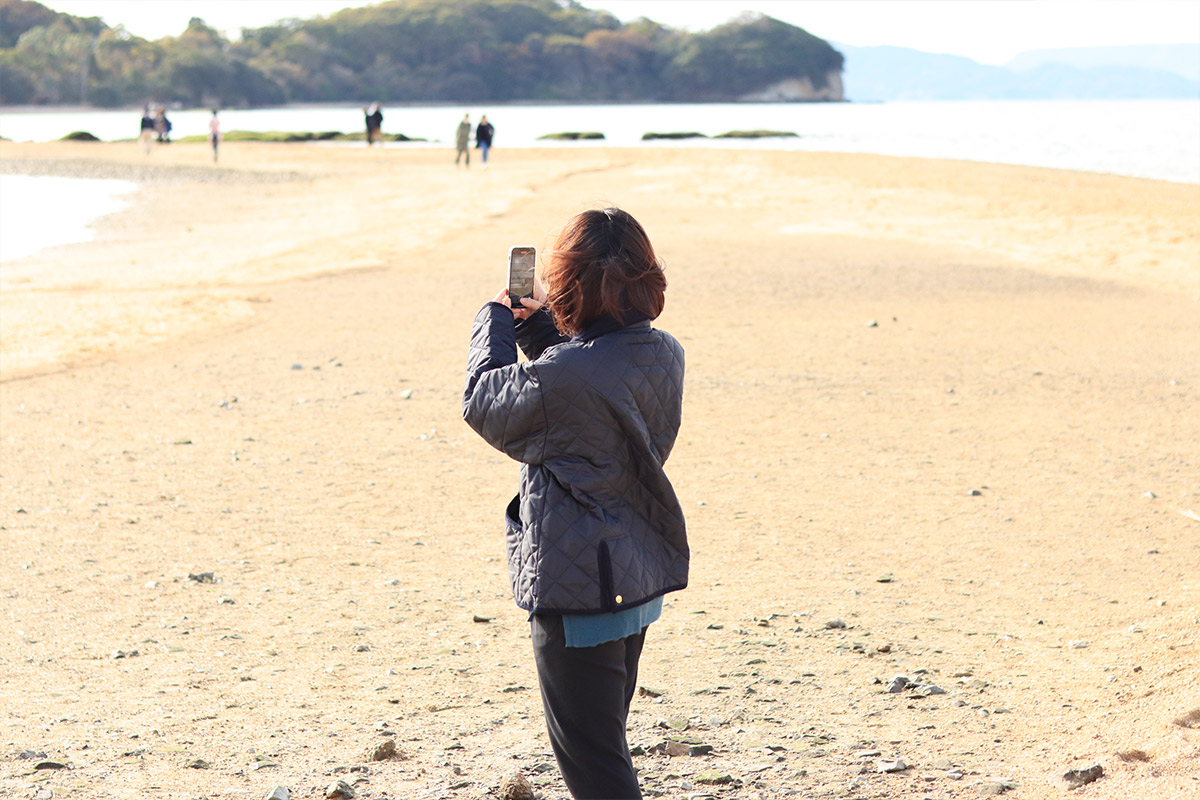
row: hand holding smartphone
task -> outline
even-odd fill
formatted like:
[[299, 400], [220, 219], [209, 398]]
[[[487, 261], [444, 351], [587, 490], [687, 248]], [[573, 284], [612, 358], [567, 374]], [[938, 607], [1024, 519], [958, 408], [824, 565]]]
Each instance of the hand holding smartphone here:
[[534, 283], [536, 252], [535, 248], [531, 246], [514, 246], [510, 248], [508, 262], [508, 295], [511, 306], [518, 310], [525, 308], [520, 299], [524, 297], [534, 298]]

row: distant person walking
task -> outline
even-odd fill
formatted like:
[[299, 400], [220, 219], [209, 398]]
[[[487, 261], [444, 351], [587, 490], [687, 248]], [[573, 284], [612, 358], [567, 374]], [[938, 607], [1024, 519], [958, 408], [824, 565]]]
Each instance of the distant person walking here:
[[383, 115], [378, 103], [373, 102], [370, 106], [364, 109], [367, 143], [368, 148], [378, 142], [382, 145], [382, 127]]
[[471, 126], [469, 114], [465, 114], [456, 131], [456, 158], [455, 163], [457, 168], [461, 159], [465, 156], [465, 167], [469, 168], [470, 159], [469, 148], [469, 143], [471, 131]]
[[209, 125], [209, 138], [213, 153], [213, 159], [215, 163], [218, 159], [218, 149], [221, 137], [220, 126], [217, 109], [213, 109]]
[[143, 113], [140, 123], [139, 143], [144, 153], [148, 156], [152, 149], [155, 136], [155, 120], [151, 113], [149, 105], [145, 105]]
[[154, 122], [154, 128], [157, 134], [157, 141], [161, 143], [170, 143], [170, 132], [173, 126], [166, 115], [164, 107], [158, 107]]
[[487, 115], [482, 115], [481, 120], [476, 130], [476, 147], [481, 150], [481, 156], [483, 163], [483, 169], [487, 170], [488, 160], [488, 154], [492, 144], [494, 133], [494, 128], [487, 120]]

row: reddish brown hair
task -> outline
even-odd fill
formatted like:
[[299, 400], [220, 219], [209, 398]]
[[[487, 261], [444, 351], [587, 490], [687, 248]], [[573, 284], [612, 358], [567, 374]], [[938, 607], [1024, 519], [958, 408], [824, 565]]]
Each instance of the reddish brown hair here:
[[601, 316], [610, 315], [623, 325], [632, 309], [651, 319], [657, 318], [664, 308], [666, 279], [645, 230], [630, 214], [616, 207], [582, 212], [567, 223], [549, 254], [542, 280], [546, 287], [548, 304], [558, 327], [566, 335], [576, 335]]

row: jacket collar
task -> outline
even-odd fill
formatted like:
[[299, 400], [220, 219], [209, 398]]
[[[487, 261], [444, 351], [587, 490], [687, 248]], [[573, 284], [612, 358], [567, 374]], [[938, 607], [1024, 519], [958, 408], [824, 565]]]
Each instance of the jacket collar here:
[[633, 309], [626, 309], [625, 314], [625, 322], [619, 322], [611, 315], [603, 315], [594, 320], [583, 329], [580, 333], [573, 337], [573, 341], [588, 342], [607, 334], [635, 326], [644, 326], [648, 327], [649, 317], [641, 312]]

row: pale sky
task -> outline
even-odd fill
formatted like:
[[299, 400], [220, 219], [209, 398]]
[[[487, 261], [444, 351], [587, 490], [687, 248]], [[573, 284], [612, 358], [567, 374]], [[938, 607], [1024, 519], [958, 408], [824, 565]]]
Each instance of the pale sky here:
[[[1200, 43], [1200, 0], [581, 0], [584, 6], [606, 9], [624, 21], [644, 16], [674, 28], [706, 30], [747, 11], [758, 11], [799, 26], [824, 39], [850, 45], [891, 45], [965, 56], [986, 64], [1005, 64], [1020, 52], [1039, 49], [1145, 44]], [[81, 16], [100, 16], [110, 25], [122, 24], [135, 35], [151, 39], [181, 33], [194, 15], [233, 37], [244, 27], [259, 27], [287, 17], [325, 16], [345, 7], [375, 4], [379, 0], [40, 0], [45, 6]]]

